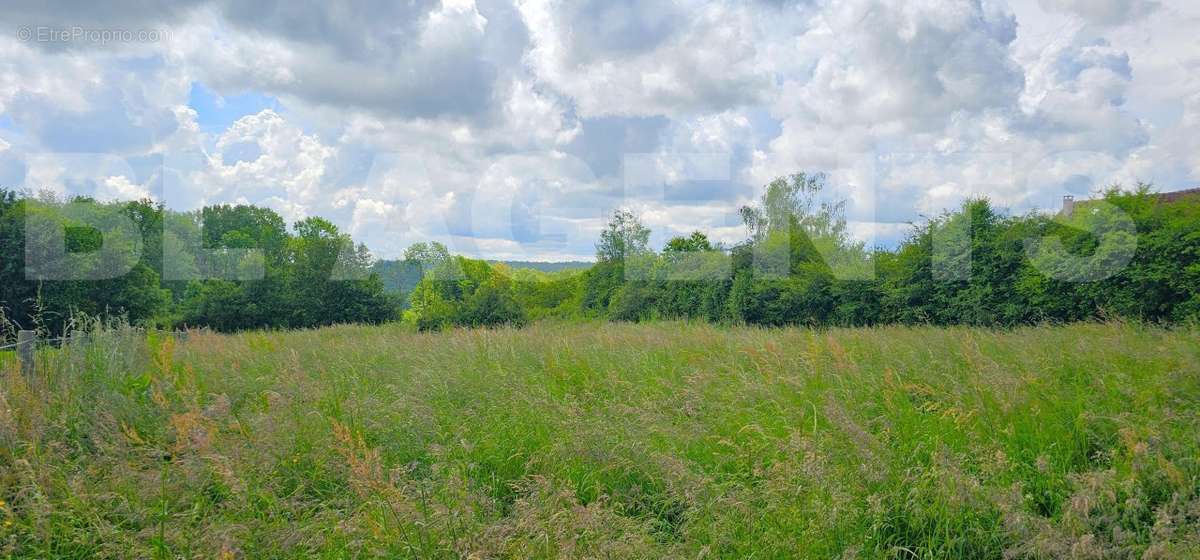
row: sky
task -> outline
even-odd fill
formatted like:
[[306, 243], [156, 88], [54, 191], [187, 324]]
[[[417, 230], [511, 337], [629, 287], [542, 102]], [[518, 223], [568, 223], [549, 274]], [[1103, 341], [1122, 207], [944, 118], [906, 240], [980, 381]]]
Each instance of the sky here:
[[609, 0], [419, 0], [374, 2], [185, 0], [157, 4], [131, 0], [77, 3], [17, 0], [0, 13], [0, 187], [113, 200], [150, 197], [180, 211], [223, 202], [269, 206], [291, 222], [313, 215], [327, 217], [382, 258], [395, 258], [412, 242], [438, 239], [458, 253], [490, 259], [590, 260], [607, 215], [617, 207], [632, 209], [653, 232], [652, 244], [699, 229], [727, 244], [746, 239], [736, 211], [774, 178], [796, 172], [825, 173], [828, 198], [845, 200], [850, 230], [869, 245], [891, 247], [917, 223], [980, 195], [1013, 214], [1059, 208], [1063, 194], [1084, 198], [1111, 184], [1151, 183], [1159, 191], [1200, 186], [1200, 5], [1189, 0], [770, 0], [717, 2]]

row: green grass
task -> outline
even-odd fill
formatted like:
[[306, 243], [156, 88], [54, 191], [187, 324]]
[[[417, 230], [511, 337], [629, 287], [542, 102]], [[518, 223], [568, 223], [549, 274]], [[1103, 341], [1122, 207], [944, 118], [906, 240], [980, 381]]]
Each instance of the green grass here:
[[1200, 338], [1197, 332], [1112, 323], [997, 330], [898, 327], [834, 330], [724, 328], [680, 323], [642, 325], [540, 323], [522, 330], [480, 330], [417, 335], [394, 325], [235, 335], [194, 334], [185, 344], [120, 330], [100, 333], [98, 343], [45, 354], [39, 377], [27, 384], [10, 361], [0, 382], [0, 554], [15, 557], [402, 557], [783, 558], [1200, 558]]

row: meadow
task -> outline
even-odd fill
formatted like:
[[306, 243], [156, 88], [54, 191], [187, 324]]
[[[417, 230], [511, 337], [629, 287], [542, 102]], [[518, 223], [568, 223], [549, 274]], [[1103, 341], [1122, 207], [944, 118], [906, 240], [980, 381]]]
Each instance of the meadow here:
[[38, 376], [27, 381], [11, 359], [0, 361], [0, 558], [341, 558], [345, 557], [482, 558], [1199, 558], [1200, 542], [1200, 334], [1195, 327], [1163, 328], [1118, 322], [998, 329], [889, 326], [853, 329], [755, 328], [686, 323], [537, 322], [525, 327], [419, 333], [395, 324], [225, 335], [196, 331], [184, 342], [126, 328], [96, 331], [90, 343], [42, 353]]

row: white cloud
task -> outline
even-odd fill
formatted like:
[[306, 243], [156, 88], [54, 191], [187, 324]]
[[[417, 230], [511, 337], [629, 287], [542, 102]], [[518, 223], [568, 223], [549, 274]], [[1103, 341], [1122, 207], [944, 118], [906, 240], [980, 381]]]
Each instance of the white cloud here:
[[[988, 4], [859, 2], [821, 16], [829, 32], [815, 34], [814, 71], [790, 84], [796, 95], [781, 97], [775, 111], [782, 119], [782, 133], [756, 159], [753, 171], [760, 182], [791, 169], [833, 170], [834, 183], [855, 180], [855, 174], [843, 171], [846, 162], [877, 155], [875, 207], [881, 218], [901, 221], [955, 207], [968, 196], [986, 195], [999, 205], [1017, 211], [1053, 204], [1064, 192], [1083, 194], [1116, 181], [1147, 179], [1146, 170], [1171, 168], [1185, 153], [1179, 137], [1156, 130], [1134, 109], [1142, 92], [1135, 86], [1142, 58], [1130, 52], [1128, 40], [1078, 21], [1062, 20], [1048, 26], [1036, 18], [1050, 16], [1024, 5], [1020, 13], [1033, 19], [1034, 33], [1014, 33], [1025, 23]], [[1173, 138], [1173, 147], [1156, 146], [1155, 135]], [[1176, 44], [1173, 55], [1199, 52]], [[1152, 18], [1158, 26], [1175, 26]]]
[[756, 38], [752, 9], [732, 3], [669, 2], [662, 3], [598, 0], [574, 3], [545, 0], [524, 0], [517, 3], [531, 34], [531, 47], [526, 58], [538, 77], [571, 97], [583, 116], [681, 115], [700, 111], [713, 111], [766, 100], [772, 79], [756, 59]]
[[1116, 25], [1129, 23], [1143, 18], [1159, 7], [1159, 3], [1151, 0], [1039, 0], [1042, 7], [1049, 11], [1069, 13], [1078, 17], [1090, 23], [1102, 25]]
[[155, 198], [146, 186], [132, 183], [127, 176], [119, 175], [105, 178], [101, 187], [95, 191], [95, 199], [105, 201], [116, 201], [150, 199]]
[[[473, 0], [358, 3], [351, 6], [267, 1], [248, 4], [213, 0], [153, 7], [101, 5], [65, 15], [36, 5], [0, 16], [5, 23], [113, 25], [117, 22], [169, 31], [163, 43], [103, 46], [34, 44], [0, 36], [0, 178], [16, 177], [25, 187], [114, 198], [158, 196], [162, 179], [153, 162], [163, 155], [182, 164], [168, 173], [166, 203], [186, 209], [209, 201], [269, 204], [290, 221], [308, 215], [328, 216], [384, 256], [396, 256], [407, 243], [431, 237], [476, 254], [511, 257], [588, 256], [607, 209], [624, 203], [637, 209], [655, 230], [655, 240], [701, 228], [728, 242], [744, 235], [733, 212], [772, 177], [798, 171], [825, 171], [848, 204], [856, 236], [895, 238], [902, 223], [982, 194], [1015, 211], [1054, 204], [1063, 192], [1082, 194], [1113, 181], [1151, 180], [1166, 189], [1200, 183], [1200, 7], [1183, 1], [1100, 0], [977, 0], [876, 0], [780, 2]], [[246, 92], [277, 98], [281, 108], [242, 115], [213, 133], [212, 116], [187, 105], [193, 82], [230, 98]], [[623, 163], [630, 152], [653, 160], [656, 180], [626, 187]], [[121, 165], [72, 155], [81, 151], [130, 162]], [[724, 178], [714, 180], [713, 161], [727, 166]]]
[[[210, 154], [200, 183], [207, 198], [213, 201], [243, 197], [252, 202], [264, 201], [287, 202], [282, 207], [275, 207], [287, 220], [297, 220], [313, 213], [309, 210], [326, 207], [326, 191], [323, 181], [328, 161], [336, 155], [336, 148], [327, 145], [314, 135], [309, 135], [274, 111], [266, 110], [240, 118], [215, 141], [216, 153]], [[245, 159], [227, 159], [230, 148], [253, 148], [253, 157]]]
[[239, 91], [247, 89], [263, 90], [296, 98], [302, 102], [373, 111], [385, 115], [426, 118], [441, 116], [480, 118], [493, 109], [493, 95], [499, 83], [497, 68], [484, 51], [488, 30], [487, 21], [471, 2], [358, 4], [340, 7], [320, 3], [302, 7], [282, 2], [245, 3], [232, 1], [223, 7], [201, 10], [171, 41], [177, 57], [194, 67], [195, 75], [219, 90]]
[[0, 58], [0, 113], [8, 114], [12, 109], [11, 103], [19, 97], [41, 99], [47, 104], [63, 110], [82, 110], [88, 107], [87, 94], [89, 89], [99, 83], [101, 70], [96, 61], [82, 57], [62, 55], [50, 55], [38, 51], [10, 36], [0, 37], [0, 50], [6, 54]]

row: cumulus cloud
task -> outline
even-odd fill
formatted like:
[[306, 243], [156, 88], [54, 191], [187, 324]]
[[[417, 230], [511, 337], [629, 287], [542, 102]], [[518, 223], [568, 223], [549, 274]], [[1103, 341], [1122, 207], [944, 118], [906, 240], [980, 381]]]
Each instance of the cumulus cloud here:
[[107, 2], [79, 2], [67, 0], [15, 0], [7, 3], [6, 20], [17, 21], [30, 26], [42, 25], [46, 26], [101, 25], [115, 26], [178, 21], [192, 9], [207, 0], [178, 0], [158, 2], [145, 2], [141, 0], [115, 0]]
[[1145, 17], [1159, 7], [1160, 3], [1150, 0], [1039, 0], [1042, 7], [1049, 11], [1069, 13], [1079, 17], [1090, 23], [1102, 25], [1117, 25], [1131, 22]]
[[659, 3], [595, 0], [571, 3], [549, 0], [525, 0], [517, 3], [533, 38], [527, 58], [539, 77], [573, 98], [582, 116], [623, 116], [676, 115], [721, 109], [766, 100], [772, 81], [766, 68], [757, 63], [753, 13], [749, 8], [727, 3], [674, 2]]
[[6, 55], [0, 59], [0, 112], [11, 116], [14, 102], [23, 100], [40, 101], [62, 111], [83, 110], [88, 107], [87, 93], [100, 82], [103, 69], [99, 61], [86, 58], [41, 54], [27, 43], [19, 41], [13, 36], [0, 37], [0, 47]]
[[[211, 199], [241, 199], [274, 207], [289, 220], [300, 219], [309, 214], [309, 209], [321, 203], [327, 193], [322, 189], [327, 162], [336, 155], [336, 148], [326, 145], [317, 136], [308, 134], [273, 111], [265, 110], [259, 113], [241, 118], [215, 141], [216, 152], [209, 155], [200, 186]], [[228, 157], [231, 151], [242, 157]], [[282, 206], [275, 206], [280, 202], [287, 202]]]
[[[799, 171], [826, 171], [835, 197], [846, 197], [853, 231], [863, 239], [895, 239], [909, 222], [954, 206], [967, 196], [984, 195], [1016, 211], [1053, 205], [1062, 193], [1084, 195], [1112, 181], [1152, 180], [1167, 189], [1200, 182], [1200, 41], [1195, 38], [1200, 12], [1192, 3], [1144, 0], [732, 1], [462, 0], [354, 3], [185, 0], [158, 4], [98, 3], [74, 7], [36, 2], [0, 15], [4, 25], [152, 28], [166, 31], [164, 42], [89, 46], [22, 41], [11, 32], [0, 41], [0, 181], [25, 187], [108, 198], [155, 197], [183, 210], [214, 202], [248, 202], [270, 206], [290, 221], [311, 214], [329, 217], [383, 256], [395, 256], [414, 240], [438, 239], [458, 250], [490, 257], [587, 257], [607, 211], [621, 205], [633, 208], [656, 230], [654, 241], [700, 228], [729, 243], [744, 235], [734, 210], [773, 177]], [[231, 98], [248, 93], [274, 101], [225, 118], [218, 124], [189, 98], [196, 86]]]
[[802, 115], [839, 126], [869, 125], [895, 128], [899, 132], [921, 131], [938, 126], [957, 111], [973, 111], [1009, 105], [1024, 85], [1020, 69], [1008, 56], [1007, 47], [1015, 38], [1016, 22], [1010, 13], [969, 2], [927, 3], [869, 1], [842, 3], [825, 15], [820, 31], [811, 34], [813, 40], [806, 50], [818, 52], [812, 74], [786, 82], [778, 104], [780, 111]]
[[749, 172], [753, 183], [762, 184], [777, 176], [800, 170], [827, 172], [834, 197], [847, 199], [849, 217], [859, 223], [856, 231], [865, 233], [869, 222], [904, 223], [940, 204], [952, 205], [973, 192], [963, 172], [961, 152], [997, 151], [985, 142], [1005, 135], [1019, 109], [1019, 100], [1026, 83], [1022, 66], [1009, 55], [1018, 28], [1014, 16], [1000, 5], [974, 2], [917, 3], [872, 0], [831, 4], [815, 15], [800, 43], [796, 65], [809, 71], [795, 70], [784, 83], [771, 111], [780, 121], [780, 133], [753, 154]]
[[[235, 1], [216, 9], [211, 9], [172, 39], [180, 57], [193, 65], [200, 77], [220, 90], [263, 90], [341, 109], [358, 108], [407, 117], [480, 117], [491, 109], [499, 72], [486, 55], [487, 21], [470, 1], [466, 2], [442, 2], [355, 4], [351, 7], [319, 2], [304, 5], [285, 2], [244, 3]], [[233, 23], [232, 33], [222, 29], [225, 22]]]
[[124, 201], [131, 200], [151, 199], [155, 197], [146, 186], [132, 183], [128, 177], [123, 175], [106, 177], [101, 185], [94, 194], [96, 199], [106, 201]]
[[[1095, 28], [1063, 20], [1055, 33], [1041, 35], [1042, 42], [1017, 42], [1018, 19], [995, 4], [963, 2], [932, 4], [858, 2], [823, 15], [825, 32], [817, 33], [812, 75], [798, 77], [789, 85], [798, 94], [781, 97], [774, 111], [782, 118], [782, 132], [756, 162], [754, 170], [760, 181], [795, 167], [831, 171], [834, 185], [845, 185], [852, 216], [874, 214], [880, 222], [899, 223], [953, 208], [969, 196], [987, 196], [999, 205], [1017, 211], [1049, 206], [1064, 192], [1086, 195], [1115, 180], [1130, 180], [1130, 161], [1150, 159], [1151, 127], [1129, 106], [1138, 67], [1125, 46], [1114, 43]], [[871, 196], [859, 196], [858, 185], [867, 185]], [[874, 160], [870, 166], [857, 166], [863, 159]], [[1168, 164], [1158, 150], [1159, 166]]]

